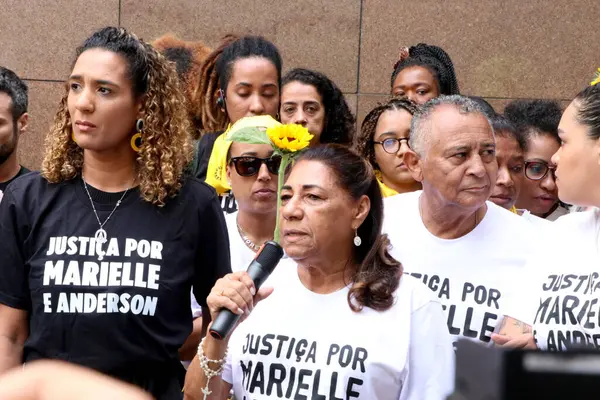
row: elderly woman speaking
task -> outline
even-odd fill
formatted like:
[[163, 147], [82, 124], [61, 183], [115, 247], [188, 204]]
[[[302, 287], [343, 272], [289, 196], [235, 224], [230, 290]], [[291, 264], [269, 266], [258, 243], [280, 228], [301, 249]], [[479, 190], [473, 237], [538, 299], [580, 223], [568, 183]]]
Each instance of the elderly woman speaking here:
[[393, 248], [391, 254], [402, 263], [406, 271], [421, 279], [441, 300], [447, 314], [448, 330], [457, 339], [463, 337], [488, 343], [496, 325], [506, 313], [507, 299], [513, 295], [516, 282], [523, 279], [524, 264], [532, 248], [531, 238], [536, 236], [530, 223], [487, 200], [496, 182], [497, 167], [494, 132], [489, 121], [478, 104], [463, 96], [443, 96], [427, 102], [413, 117], [409, 144], [412, 150], [404, 154], [404, 161], [415, 179], [423, 184], [423, 190], [386, 198], [385, 205], [384, 232], [388, 233]]
[[402, 266], [387, 253], [388, 241], [381, 233], [383, 203], [378, 183], [368, 162], [350, 150], [335, 144], [308, 150], [298, 158], [283, 188], [280, 215], [283, 246], [288, 257], [280, 263], [262, 288], [257, 293], [246, 272], [235, 272], [218, 281], [207, 299], [213, 319], [223, 307], [246, 317], [227, 339], [220, 341], [208, 336], [204, 339], [186, 377], [185, 396], [189, 399], [225, 399], [232, 388], [237, 399], [311, 398], [316, 399], [442, 399], [452, 390], [453, 352], [441, 305], [427, 288], [414, 278], [402, 275]]

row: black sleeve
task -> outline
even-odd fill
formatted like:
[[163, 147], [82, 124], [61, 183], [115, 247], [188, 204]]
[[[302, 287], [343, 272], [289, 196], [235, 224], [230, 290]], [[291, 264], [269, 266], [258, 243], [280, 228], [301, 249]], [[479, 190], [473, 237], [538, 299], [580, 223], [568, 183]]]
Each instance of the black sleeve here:
[[28, 283], [28, 275], [25, 263], [24, 242], [30, 229], [26, 210], [21, 209], [23, 202], [16, 199], [10, 185], [0, 202], [0, 303], [13, 308], [25, 310], [30, 310], [30, 293]]
[[224, 216], [216, 192], [211, 189], [211, 197], [199, 211], [199, 215], [200, 239], [198, 243], [196, 262], [195, 266], [196, 270], [193, 287], [194, 295], [199, 305], [203, 307], [207, 306], [206, 299], [209, 293], [215, 284], [216, 280], [231, 272], [229, 240]]
[[193, 176], [203, 181], [206, 179], [207, 169], [210, 158], [214, 145], [215, 140], [220, 136], [221, 132], [216, 132], [214, 133], [208, 133], [202, 136], [200, 140], [195, 144], [194, 157], [190, 171], [191, 176]]

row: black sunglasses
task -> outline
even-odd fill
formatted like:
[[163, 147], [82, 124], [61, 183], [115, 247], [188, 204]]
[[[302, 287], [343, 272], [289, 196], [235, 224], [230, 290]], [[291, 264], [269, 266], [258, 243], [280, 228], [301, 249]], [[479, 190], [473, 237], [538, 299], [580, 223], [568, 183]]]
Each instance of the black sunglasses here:
[[281, 156], [275, 156], [267, 158], [260, 158], [252, 156], [242, 156], [240, 157], [233, 157], [230, 161], [234, 166], [237, 173], [241, 176], [248, 177], [257, 175], [263, 163], [266, 165], [269, 172], [274, 175], [278, 174], [281, 161]]

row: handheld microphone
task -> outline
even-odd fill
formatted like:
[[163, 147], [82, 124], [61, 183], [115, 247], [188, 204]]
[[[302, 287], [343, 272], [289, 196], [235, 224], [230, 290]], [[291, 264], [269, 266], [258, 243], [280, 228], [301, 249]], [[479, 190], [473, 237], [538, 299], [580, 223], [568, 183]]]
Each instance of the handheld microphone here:
[[[280, 245], [273, 241], [267, 241], [261, 248], [256, 256], [247, 269], [247, 272], [253, 281], [257, 291], [273, 271], [283, 255], [283, 250]], [[213, 338], [220, 340], [224, 339], [231, 331], [241, 316], [234, 313], [227, 309], [222, 309], [212, 323], [209, 332]]]

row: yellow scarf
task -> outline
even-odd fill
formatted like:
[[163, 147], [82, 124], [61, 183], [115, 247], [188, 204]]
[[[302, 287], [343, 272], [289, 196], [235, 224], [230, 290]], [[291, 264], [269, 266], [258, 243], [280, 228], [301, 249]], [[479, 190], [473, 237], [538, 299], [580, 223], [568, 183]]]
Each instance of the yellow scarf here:
[[207, 168], [207, 172], [205, 182], [214, 187], [218, 195], [220, 196], [231, 190], [231, 188], [227, 180], [227, 175], [226, 171], [227, 167], [227, 155], [232, 142], [225, 140], [226, 136], [231, 128], [230, 124], [226, 131], [215, 140]]
[[384, 184], [382, 180], [381, 172], [377, 170], [376, 169], [375, 174], [375, 175], [379, 184], [383, 198], [388, 197], [399, 194], [398, 193], [398, 192]]

